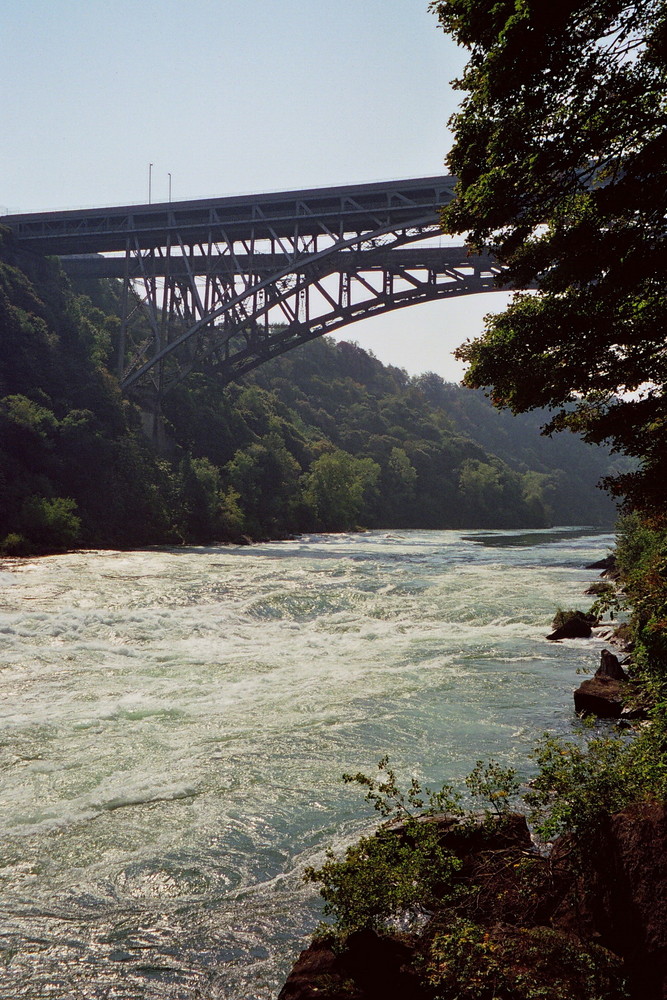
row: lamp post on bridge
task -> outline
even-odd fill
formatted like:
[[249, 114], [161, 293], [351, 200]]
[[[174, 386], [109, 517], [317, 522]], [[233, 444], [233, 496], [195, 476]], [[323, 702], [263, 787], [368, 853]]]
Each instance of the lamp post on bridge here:
[[172, 176], [170, 172], [168, 172], [168, 199], [169, 203], [171, 203], [172, 197]]
[[151, 204], [152, 180], [152, 171], [153, 163], [149, 163], [148, 186], [148, 204]]

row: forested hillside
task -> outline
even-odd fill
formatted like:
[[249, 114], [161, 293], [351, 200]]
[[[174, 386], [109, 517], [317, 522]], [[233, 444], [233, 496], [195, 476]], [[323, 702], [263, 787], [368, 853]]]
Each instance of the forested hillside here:
[[[412, 516], [415, 526], [430, 527], [511, 526], [540, 526], [553, 523], [612, 523], [616, 510], [598, 484], [602, 477], [627, 468], [627, 460], [614, 461], [605, 449], [587, 447], [574, 436], [544, 438], [539, 431], [548, 418], [545, 411], [517, 416], [495, 410], [483, 392], [472, 392], [429, 373], [410, 379], [403, 370], [385, 366], [357, 345], [320, 340], [257, 370], [253, 379], [268, 390], [272, 385], [308, 423], [320, 427], [337, 447], [371, 458], [384, 468], [396, 449], [405, 452], [417, 473], [416, 488], [419, 504], [406, 503], [400, 517], [406, 526]], [[393, 518], [383, 509], [379, 519]]]
[[118, 296], [115, 284], [102, 282], [75, 294], [55, 262], [16, 254], [6, 232], [0, 250], [0, 333], [4, 355], [0, 386], [0, 548], [5, 554], [53, 551], [75, 546], [114, 547], [276, 537], [294, 532], [372, 527], [468, 528], [479, 527], [538, 527], [556, 523], [611, 523], [614, 506], [595, 485], [614, 465], [604, 450], [587, 447], [572, 436], [555, 442], [539, 437], [540, 415], [515, 418], [496, 413], [483, 396], [448, 384], [432, 373], [413, 379], [401, 370], [386, 366], [354, 344], [320, 340], [266, 364], [240, 383], [223, 389], [213, 373], [195, 374], [164, 401], [166, 452], [159, 455], [144, 434], [139, 406], [123, 398], [108, 365], [119, 321], [114, 312]]

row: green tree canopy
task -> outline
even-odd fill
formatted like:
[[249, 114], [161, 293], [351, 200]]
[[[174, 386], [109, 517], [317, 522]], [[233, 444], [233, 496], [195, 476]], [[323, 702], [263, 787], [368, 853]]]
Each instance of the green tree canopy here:
[[338, 449], [324, 454], [313, 463], [307, 478], [304, 500], [315, 514], [319, 527], [329, 530], [345, 530], [354, 528], [368, 494], [375, 488], [381, 469], [371, 458], [358, 458]]
[[505, 313], [487, 319], [484, 336], [459, 348], [458, 356], [470, 364], [464, 381], [471, 387], [491, 387], [493, 402], [519, 413], [542, 406], [556, 411], [546, 429], [574, 428], [590, 442], [610, 441], [614, 447], [641, 459], [640, 471], [620, 477], [613, 488], [641, 508], [658, 511], [667, 501], [667, 477], [659, 475], [667, 425], [667, 353], [665, 349], [667, 234], [667, 4], [662, 0], [560, 0], [435, 0], [431, 5], [443, 28], [471, 53], [458, 87], [467, 93], [452, 121], [456, 142], [447, 162], [459, 179], [457, 200], [442, 212], [447, 231], [467, 234], [473, 250], [491, 249], [507, 268], [507, 280], [518, 288], [534, 287], [537, 292], [518, 294]]

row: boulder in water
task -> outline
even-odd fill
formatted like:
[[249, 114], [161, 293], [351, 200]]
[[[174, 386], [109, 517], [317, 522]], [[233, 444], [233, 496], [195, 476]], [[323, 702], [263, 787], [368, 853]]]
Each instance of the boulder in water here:
[[595, 676], [598, 677], [606, 676], [616, 680], [627, 681], [628, 677], [616, 655], [604, 648], [601, 652], [601, 661]]
[[554, 622], [555, 627], [553, 632], [546, 637], [549, 641], [556, 641], [569, 638], [589, 638], [592, 633], [592, 625], [595, 624], [595, 619], [582, 612], [573, 612], [568, 617], [561, 621], [557, 618]]
[[624, 707], [624, 684], [628, 679], [627, 675], [616, 656], [608, 650], [604, 649], [601, 653], [601, 662], [593, 678], [584, 681], [574, 692], [574, 699], [575, 709], [578, 713], [589, 714], [604, 718], [620, 718]]
[[618, 572], [616, 559], [614, 555], [611, 554], [603, 559], [587, 565], [585, 568], [595, 570], [602, 570], [600, 576], [618, 580], [619, 573]]

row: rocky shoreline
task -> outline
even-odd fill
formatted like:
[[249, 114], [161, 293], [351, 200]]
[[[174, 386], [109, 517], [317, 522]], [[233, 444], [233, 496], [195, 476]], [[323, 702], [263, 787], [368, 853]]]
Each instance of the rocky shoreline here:
[[[593, 677], [583, 681], [573, 693], [575, 711], [580, 715], [590, 715], [600, 718], [621, 720], [627, 724], [647, 718], [647, 708], [641, 691], [633, 681], [632, 672], [632, 651], [625, 638], [623, 625], [615, 628], [613, 622], [602, 622], [591, 612], [571, 611], [555, 618], [553, 623], [554, 631], [545, 637], [552, 642], [575, 638], [603, 638], [616, 646], [623, 657], [622, 662], [616, 654], [607, 649], [601, 650], [600, 663]], [[609, 556], [604, 559], [589, 565], [587, 569], [602, 570], [600, 578], [616, 581], [618, 577], [614, 556]], [[612, 588], [610, 584], [593, 584], [586, 589], [585, 594], [599, 595]]]
[[[558, 1000], [622, 1000], [665, 1000], [667, 996], [667, 804], [651, 800], [635, 802], [600, 822], [584, 841], [569, 833], [540, 849], [533, 841], [524, 816], [517, 813], [464, 821], [444, 814], [424, 820], [436, 826], [440, 847], [459, 859], [458, 894], [431, 908], [418, 932], [404, 933], [364, 929], [342, 936], [333, 932], [316, 938], [297, 960], [279, 996], [279, 1000], [530, 1000], [535, 996]], [[610, 650], [602, 649], [598, 671], [574, 691], [576, 713], [617, 720], [627, 728], [648, 715], [639, 690], [633, 683], [631, 653], [609, 624], [603, 626], [584, 612], [570, 612], [547, 638], [553, 641], [597, 635], [606, 627], [605, 639], [619, 644], [623, 662]], [[609, 559], [589, 567], [613, 576], [613, 561]]]
[[663, 802], [638, 803], [611, 817], [584, 846], [568, 836], [557, 839], [547, 857], [534, 846], [524, 817], [514, 813], [503, 819], [460, 828], [450, 817], [436, 817], [442, 846], [460, 858], [461, 899], [434, 912], [420, 933], [383, 933], [362, 929], [342, 939], [320, 937], [301, 953], [279, 995], [279, 1000], [429, 1000], [440, 998], [519, 1000], [542, 996], [551, 1000], [591, 1000], [595, 996], [660, 1000], [667, 995], [667, 808]]

